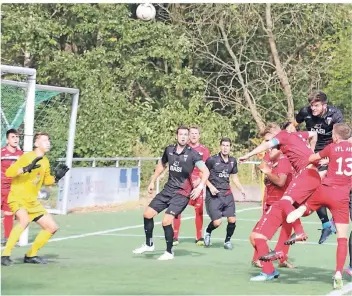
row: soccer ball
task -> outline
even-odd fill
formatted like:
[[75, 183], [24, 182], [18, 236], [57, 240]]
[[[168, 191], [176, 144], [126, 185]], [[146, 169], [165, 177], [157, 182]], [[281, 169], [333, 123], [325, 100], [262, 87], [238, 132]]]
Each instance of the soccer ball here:
[[142, 4], [141, 4], [137, 7], [136, 14], [139, 19], [147, 21], [154, 19], [156, 15], [156, 11], [155, 7], [152, 4], [146, 3]]

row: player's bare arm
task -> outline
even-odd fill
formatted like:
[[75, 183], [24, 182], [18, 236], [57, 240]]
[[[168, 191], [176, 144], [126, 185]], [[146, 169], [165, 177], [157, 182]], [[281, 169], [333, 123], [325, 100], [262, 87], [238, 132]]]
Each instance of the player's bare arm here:
[[232, 175], [232, 180], [235, 185], [236, 186], [238, 190], [240, 190], [241, 193], [244, 198], [246, 197], [246, 194], [244, 189], [241, 183], [240, 182], [239, 177], [238, 179], [238, 174], [232, 174], [231, 177]]
[[315, 154], [310, 155], [309, 160], [309, 162], [313, 163], [314, 162], [322, 159], [322, 158], [319, 153], [315, 153]]
[[203, 161], [197, 161], [195, 164], [201, 173], [201, 180], [198, 186], [192, 190], [190, 197], [191, 199], [195, 199], [199, 196], [201, 192], [204, 188], [207, 181], [209, 177], [210, 173], [207, 167]]
[[207, 179], [206, 185], [209, 189], [212, 195], [214, 196], [218, 195], [216, 194], [219, 193], [219, 190], [208, 180]]
[[155, 182], [157, 179], [161, 174], [167, 167], [166, 166], [166, 162], [164, 165], [160, 159], [156, 167], [153, 175], [151, 179], [150, 183], [148, 187], [148, 192], [149, 194], [153, 193], [154, 189]]
[[260, 153], [265, 151], [278, 145], [279, 144], [272, 140], [271, 141], [265, 142], [261, 144], [250, 152], [245, 155], [240, 157], [239, 160], [239, 162], [243, 162], [253, 156]]
[[283, 187], [285, 185], [287, 178], [287, 174], [274, 174], [272, 173], [272, 169], [265, 163], [267, 162], [262, 162], [258, 167], [261, 171], [261, 172], [265, 174], [267, 179], [268, 179], [274, 184], [279, 187]]
[[308, 132], [309, 134], [309, 143], [311, 148], [314, 153], [316, 145], [317, 144], [318, 136], [318, 135], [316, 131], [310, 131]]

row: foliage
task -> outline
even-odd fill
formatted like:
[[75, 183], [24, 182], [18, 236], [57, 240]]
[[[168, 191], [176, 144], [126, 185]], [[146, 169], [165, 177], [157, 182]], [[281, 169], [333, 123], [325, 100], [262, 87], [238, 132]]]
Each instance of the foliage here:
[[[74, 154], [80, 157], [105, 157], [142, 155], [159, 156], [164, 146], [174, 141], [174, 131], [180, 123], [200, 125], [202, 132], [202, 141], [215, 153], [221, 136], [228, 136], [235, 140], [234, 152], [238, 153], [254, 143], [249, 140], [257, 135], [258, 123], [274, 120], [283, 121], [287, 116], [287, 99], [275, 68], [267, 36], [266, 11], [268, 7], [264, 4], [161, 4], [157, 6], [158, 16], [156, 21], [146, 22], [134, 19], [135, 4], [2, 4], [2, 63], [36, 68], [38, 83], [80, 88], [80, 100]], [[307, 93], [314, 88], [324, 88], [334, 104], [343, 108], [346, 115], [351, 108], [351, 37], [350, 5], [322, 4], [271, 4], [271, 14], [274, 34], [279, 56], [291, 87], [296, 111], [306, 104]], [[46, 114], [56, 119], [63, 107], [55, 107]], [[51, 133], [64, 137], [64, 131], [47, 128]], [[229, 40], [226, 45], [225, 34]]]

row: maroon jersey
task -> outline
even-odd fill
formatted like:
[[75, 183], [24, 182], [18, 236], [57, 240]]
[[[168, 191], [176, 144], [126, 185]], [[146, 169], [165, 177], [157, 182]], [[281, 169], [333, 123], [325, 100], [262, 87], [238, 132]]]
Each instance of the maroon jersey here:
[[308, 142], [309, 134], [308, 132], [300, 132], [290, 133], [285, 130], [283, 130], [273, 138], [273, 142], [278, 145], [279, 148], [288, 159], [296, 172], [298, 172], [306, 167], [310, 164], [308, 160], [309, 156], [313, 153]]
[[11, 185], [11, 178], [6, 177], [5, 173], [8, 168], [23, 154], [23, 153], [24, 152], [17, 148], [15, 152], [10, 152], [7, 148], [6, 146], [1, 148], [1, 189], [6, 191], [10, 189]]
[[[205, 146], [201, 144], [197, 145], [198, 146], [193, 146], [190, 144], [188, 145], [194, 150], [198, 152], [202, 157], [203, 162], [205, 163], [208, 158], [210, 157], [210, 153], [208, 148]], [[193, 181], [199, 178], [200, 174], [199, 168], [195, 167], [192, 173], [191, 178]]]
[[352, 144], [347, 141], [343, 141], [339, 143], [332, 143], [325, 147], [319, 154], [323, 158], [328, 157], [329, 159], [328, 169], [326, 177], [322, 180], [322, 184], [330, 186], [337, 186], [346, 188], [346, 190], [351, 190], [352, 174]]
[[265, 193], [265, 203], [269, 205], [273, 204], [276, 201], [281, 199], [285, 192], [292, 179], [292, 178], [294, 171], [288, 159], [283, 155], [281, 155], [277, 161], [273, 162], [269, 161], [268, 164], [269, 166], [272, 170], [272, 174], [279, 175], [279, 174], [283, 174], [287, 175], [287, 178], [284, 186], [280, 187], [271, 182], [269, 179], [265, 178], [265, 186], [266, 184]]

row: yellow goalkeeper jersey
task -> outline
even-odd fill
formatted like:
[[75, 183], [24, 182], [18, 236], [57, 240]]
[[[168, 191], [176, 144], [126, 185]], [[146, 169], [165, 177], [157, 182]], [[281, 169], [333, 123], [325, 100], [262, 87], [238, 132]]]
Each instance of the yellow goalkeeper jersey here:
[[12, 165], [6, 170], [6, 176], [12, 178], [11, 189], [8, 198], [8, 202], [19, 200], [30, 203], [36, 201], [38, 196], [39, 191], [42, 185], [51, 185], [55, 183], [55, 179], [50, 173], [50, 166], [48, 158], [44, 156], [44, 157], [36, 163], [41, 165], [39, 168], [35, 169], [28, 173], [17, 175], [18, 170], [30, 164], [38, 155], [33, 151], [28, 153], [24, 154]]

